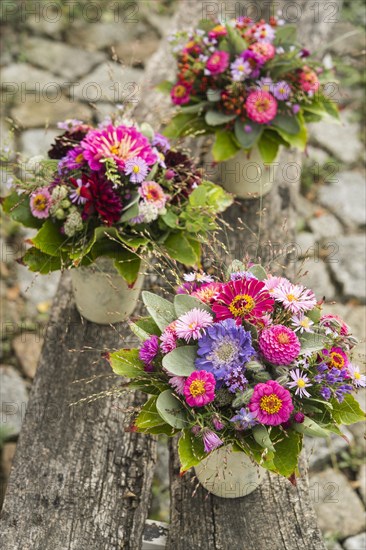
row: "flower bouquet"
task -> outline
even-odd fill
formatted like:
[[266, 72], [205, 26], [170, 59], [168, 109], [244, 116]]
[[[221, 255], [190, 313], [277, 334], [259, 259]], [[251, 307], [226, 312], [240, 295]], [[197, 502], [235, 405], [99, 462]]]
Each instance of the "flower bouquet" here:
[[[199, 27], [193, 31], [181, 32], [172, 37], [173, 51], [177, 60], [178, 70], [175, 83], [165, 82], [160, 85], [161, 90], [170, 92], [172, 102], [181, 107], [164, 132], [169, 137], [203, 134], [216, 134], [212, 154], [215, 162], [227, 161], [242, 151], [235, 159], [242, 161], [237, 175], [233, 169], [234, 176], [225, 175], [227, 188], [239, 194], [246, 178], [250, 180], [245, 160], [257, 163], [266, 172], [263, 167], [275, 161], [280, 147], [295, 147], [303, 151], [307, 142], [307, 122], [317, 121], [326, 116], [339, 117], [335, 102], [325, 95], [321, 82], [326, 82], [327, 74], [320, 64], [310, 60], [308, 50], [302, 49], [296, 40], [296, 27], [284, 24], [277, 17], [271, 17], [268, 24], [263, 20], [256, 22], [247, 17], [240, 17], [225, 24], [203, 21]], [[264, 172], [261, 179], [267, 183], [261, 193], [270, 190], [270, 182]], [[259, 191], [260, 180], [257, 175], [254, 187]]]
[[115, 373], [130, 378], [129, 387], [146, 392], [150, 397], [133, 421], [133, 430], [144, 433], [173, 435], [180, 433], [178, 448], [182, 473], [194, 466], [199, 480], [214, 494], [229, 497], [242, 496], [254, 490], [265, 468], [294, 481], [304, 434], [313, 437], [326, 437], [332, 433], [341, 435], [340, 426], [363, 420], [365, 416], [352, 394], [359, 387], [366, 385], [366, 378], [351, 361], [351, 350], [356, 341], [345, 322], [335, 315], [324, 315], [312, 291], [285, 278], [270, 275], [259, 265], [248, 266], [236, 261], [232, 265], [229, 278], [211, 276], [201, 272], [186, 275], [172, 302], [149, 292], [143, 292], [143, 300], [150, 316], [131, 324], [131, 328], [142, 342], [138, 349], [123, 349], [110, 354], [109, 361]]
[[[97, 307], [98, 298], [101, 303], [103, 322], [120, 320], [132, 313], [138, 294], [142, 279], [137, 280], [144, 261], [151, 252], [173, 259], [186, 265], [200, 265], [201, 247], [209, 232], [215, 229], [217, 215], [231, 203], [231, 198], [218, 186], [206, 180], [185, 152], [170, 147], [169, 141], [146, 124], [139, 126], [129, 121], [109, 121], [95, 128], [75, 119], [59, 124], [65, 131], [50, 148], [48, 161], [41, 159], [27, 177], [14, 179], [14, 190], [2, 203], [3, 209], [15, 220], [39, 232], [29, 240], [31, 246], [21, 260], [30, 270], [42, 273], [72, 267], [72, 275], [78, 308], [87, 318], [98, 322]], [[94, 286], [87, 287], [88, 272], [93, 274]], [[116, 294], [116, 284], [125, 295]]]

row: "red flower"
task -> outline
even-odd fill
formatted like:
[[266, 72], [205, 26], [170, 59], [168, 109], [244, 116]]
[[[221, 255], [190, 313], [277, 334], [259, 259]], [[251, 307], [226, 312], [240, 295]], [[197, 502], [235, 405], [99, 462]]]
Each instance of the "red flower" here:
[[83, 216], [88, 217], [96, 212], [102, 220], [104, 224], [110, 226], [119, 221], [122, 211], [122, 202], [120, 197], [114, 189], [111, 183], [96, 174], [92, 174], [89, 176], [83, 175], [82, 180], [85, 187], [86, 202], [84, 208]]

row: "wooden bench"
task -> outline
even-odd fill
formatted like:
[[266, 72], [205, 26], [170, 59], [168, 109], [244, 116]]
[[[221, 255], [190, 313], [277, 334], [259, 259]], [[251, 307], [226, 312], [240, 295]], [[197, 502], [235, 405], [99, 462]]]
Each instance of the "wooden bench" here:
[[[193, 494], [197, 484], [191, 473], [179, 478], [175, 441], [171, 442], [171, 521], [168, 536], [164, 526], [151, 522], [146, 523], [156, 456], [156, 440], [124, 430], [129, 426], [131, 412], [142, 402], [139, 394], [124, 393], [118, 398], [111, 396], [102, 399], [97, 396], [121, 381], [112, 375], [103, 355], [104, 351], [135, 345], [126, 323], [112, 327], [95, 325], [82, 319], [75, 309], [68, 274], [64, 274], [55, 299], [39, 366], [32, 390], [1, 515], [1, 549], [6, 550], [131, 550], [163, 548], [166, 540], [169, 550], [265, 550], [323, 550], [324, 546], [309, 497], [306, 464], [301, 465], [302, 475], [296, 488], [285, 480], [269, 474], [259, 489], [246, 498], [233, 500], [214, 497], [200, 488]], [[294, 242], [298, 183], [279, 180], [261, 206], [258, 201], [243, 201], [233, 206], [225, 219], [235, 227], [240, 216], [251, 229], [240, 233], [242, 239], [239, 243], [235, 232], [229, 233], [232, 256], [243, 256], [243, 242], [252, 242], [260, 224], [259, 244]], [[170, 103], [154, 90], [154, 84], [174, 74], [174, 65], [169, 55], [169, 47], [164, 40], [148, 66], [140, 102], [135, 113], [138, 120], [146, 120], [158, 126], [171, 110]], [[180, 0], [173, 28], [191, 28], [210, 9], [224, 4], [227, 11], [238, 5], [245, 6], [254, 2], [197, 2]], [[299, 23], [301, 40], [311, 49], [324, 41], [331, 24], [315, 23], [304, 15]], [[287, 152], [281, 162], [299, 158]], [[297, 4], [305, 11], [306, 0], [297, 0]], [[145, 288], [151, 288], [152, 280], [148, 278]]]

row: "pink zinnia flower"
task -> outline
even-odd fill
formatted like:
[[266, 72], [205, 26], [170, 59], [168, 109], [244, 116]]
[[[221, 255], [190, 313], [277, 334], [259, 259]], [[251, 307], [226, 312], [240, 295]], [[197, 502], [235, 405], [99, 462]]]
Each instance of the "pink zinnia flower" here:
[[163, 332], [160, 337], [161, 345], [160, 343], [160, 348], [163, 353], [168, 353], [177, 347], [177, 336], [175, 331], [176, 321], [167, 326]]
[[301, 285], [295, 285], [287, 280], [282, 281], [278, 287], [274, 289], [273, 294], [274, 298], [282, 304], [284, 308], [294, 314], [296, 314], [308, 311], [314, 308], [316, 304], [316, 298], [312, 290], [308, 289]]
[[301, 89], [306, 92], [315, 92], [320, 88], [320, 83], [316, 74], [313, 70], [306, 66], [305, 66], [300, 73], [299, 77], [299, 81]]
[[249, 94], [245, 104], [248, 117], [252, 120], [260, 124], [266, 124], [271, 121], [276, 117], [277, 113], [277, 102], [275, 98], [270, 93], [261, 90], [257, 90]]
[[159, 210], [165, 207], [168, 196], [164, 192], [161, 186], [157, 183], [153, 181], [144, 181], [138, 191], [140, 196], [144, 198], [146, 202], [153, 203]]
[[179, 338], [184, 338], [188, 343], [191, 339], [198, 340], [205, 333], [205, 329], [213, 324], [213, 318], [211, 314], [201, 309], [197, 308], [192, 309], [178, 318], [176, 322], [176, 333]]
[[184, 388], [184, 395], [189, 406], [194, 407], [201, 407], [211, 402], [215, 399], [215, 379], [212, 373], [204, 371], [194, 371], [186, 380]]
[[300, 342], [294, 331], [283, 325], [274, 325], [263, 330], [259, 337], [258, 341], [260, 350], [265, 359], [275, 365], [289, 365], [298, 357], [301, 347]]
[[191, 295], [198, 299], [202, 302], [210, 305], [217, 299], [222, 287], [222, 283], [213, 282], [201, 286], [198, 290], [194, 291]]
[[218, 50], [212, 54], [209, 58], [206, 63], [206, 69], [209, 74], [214, 75], [220, 74], [224, 72], [227, 68], [229, 64], [229, 53], [225, 51]]
[[30, 206], [31, 212], [33, 216], [40, 219], [47, 218], [49, 215], [49, 211], [52, 203], [51, 198], [49, 191], [45, 188], [39, 188], [30, 195]]
[[87, 161], [91, 169], [97, 171], [104, 168], [103, 159], [110, 158], [114, 159], [119, 169], [124, 170], [126, 161], [133, 159], [138, 157], [145, 161], [147, 165], [153, 165], [157, 160], [157, 156], [153, 151], [147, 138], [140, 133], [135, 127], [119, 126], [110, 125], [105, 128], [89, 131], [85, 137], [79, 144], [84, 150], [84, 157]]
[[221, 291], [217, 299], [216, 303], [213, 304], [212, 308], [216, 316], [216, 320], [221, 320], [229, 318], [234, 318], [240, 323], [242, 319], [257, 320], [273, 309], [274, 301], [269, 294], [265, 287], [264, 283], [255, 279], [249, 279], [245, 278], [240, 280], [232, 281], [222, 285]]
[[255, 386], [253, 395], [249, 403], [249, 409], [254, 415], [257, 421], [262, 424], [274, 426], [279, 425], [289, 420], [291, 414], [294, 408], [292, 401], [290, 392], [284, 388], [277, 382], [273, 380], [269, 380], [267, 383], [260, 383]]
[[217, 434], [207, 428], [206, 428], [202, 430], [202, 436], [204, 447], [204, 449], [205, 453], [209, 453], [224, 444], [224, 443], [219, 437]]
[[172, 101], [176, 105], [182, 105], [188, 103], [190, 100], [190, 92], [192, 88], [191, 85], [181, 81], [178, 81], [172, 88], [170, 93]]
[[349, 366], [349, 360], [347, 354], [339, 347], [332, 347], [330, 350], [324, 349], [322, 351], [323, 356], [325, 356], [325, 360], [329, 368], [335, 368], [340, 370]]
[[220, 25], [216, 25], [208, 34], [209, 38], [217, 39], [217, 38], [228, 35], [227, 34], [227, 30], [224, 25], [218, 24]]
[[249, 49], [253, 51], [259, 56], [261, 61], [263, 64], [268, 61], [274, 58], [276, 53], [276, 49], [275, 48], [271, 43], [262, 42], [258, 42], [249, 46]]
[[349, 326], [344, 322], [342, 318], [337, 315], [333, 314], [323, 314], [320, 320], [320, 325], [324, 327], [330, 331], [328, 332], [337, 332], [344, 336], [348, 335], [350, 330]]

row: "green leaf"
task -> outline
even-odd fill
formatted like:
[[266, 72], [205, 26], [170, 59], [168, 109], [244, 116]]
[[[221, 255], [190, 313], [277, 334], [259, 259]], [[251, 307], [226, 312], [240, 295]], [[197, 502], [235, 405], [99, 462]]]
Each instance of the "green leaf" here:
[[314, 352], [321, 351], [326, 345], [329, 340], [325, 335], [313, 332], [315, 333], [305, 333], [301, 335], [299, 339], [301, 344], [301, 349], [300, 354], [306, 352]]
[[114, 352], [109, 355], [108, 359], [113, 370], [117, 375], [123, 376], [128, 378], [132, 378], [140, 376], [144, 371], [144, 366], [143, 362], [139, 358], [139, 349], [122, 349], [121, 350]]
[[267, 133], [263, 132], [258, 142], [258, 148], [262, 158], [263, 162], [269, 164], [275, 161], [278, 154], [279, 147], [279, 143], [274, 141], [268, 137]]
[[304, 151], [306, 147], [308, 136], [307, 130], [303, 115], [300, 112], [297, 116], [298, 123], [299, 121], [300, 131], [296, 134], [291, 134], [283, 129], [273, 125], [273, 129], [292, 147], [298, 148], [300, 151]]
[[297, 38], [297, 27], [294, 25], [287, 24], [281, 27], [276, 27], [276, 35], [274, 43], [278, 45], [286, 43], [294, 44], [296, 42]]
[[288, 437], [284, 436], [282, 440], [278, 441], [275, 445], [275, 452], [273, 458], [273, 465], [278, 473], [288, 478], [296, 471], [299, 456], [302, 446], [302, 436], [295, 432], [288, 432]]
[[210, 126], [218, 126], [224, 124], [225, 124], [230, 121], [235, 119], [237, 115], [236, 114], [232, 115], [228, 115], [219, 111], [215, 110], [208, 110], [205, 115], [205, 119], [206, 123]]
[[175, 260], [187, 266], [191, 266], [197, 263], [199, 260], [194, 250], [186, 236], [181, 233], [171, 233], [165, 241], [163, 245], [167, 252], [170, 257]]
[[62, 252], [62, 246], [64, 246], [67, 240], [64, 235], [62, 235], [58, 226], [56, 226], [49, 218], [43, 225], [40, 229], [35, 237], [31, 239], [32, 244], [37, 248], [43, 252], [49, 255], [54, 256], [61, 256]]
[[318, 323], [319, 323], [322, 313], [322, 311], [320, 307], [316, 306], [314, 308], [306, 313], [306, 316], [312, 321], [317, 324]]
[[224, 129], [216, 131], [215, 138], [215, 142], [212, 150], [213, 158], [217, 162], [225, 161], [235, 156], [240, 149], [232, 133], [227, 131]]
[[149, 373], [145, 373], [145, 377], [142, 373], [138, 378], [136, 378], [131, 381], [130, 380], [128, 385], [130, 389], [137, 390], [141, 391], [147, 394], [157, 396], [161, 393], [167, 389], [170, 389], [170, 387], [167, 383], [157, 379]]
[[192, 105], [186, 106], [182, 106], [181, 109], [181, 113], [184, 114], [200, 113], [209, 103], [208, 101], [204, 101]]
[[166, 423], [161, 417], [157, 410], [156, 406], [157, 396], [152, 396], [143, 406], [140, 412], [135, 421], [135, 425], [138, 432], [142, 433], [157, 434], [165, 434], [169, 436], [173, 436], [176, 432], [174, 428]]
[[267, 274], [264, 268], [259, 264], [256, 264], [252, 266], [247, 270], [251, 273], [259, 280], [262, 281], [266, 279], [267, 278]]
[[179, 317], [194, 308], [200, 309], [212, 314], [212, 311], [210, 307], [202, 302], [196, 298], [187, 294], [177, 294], [174, 299], [174, 306], [177, 317]]
[[357, 422], [365, 420], [366, 413], [362, 410], [359, 404], [355, 398], [351, 395], [345, 395], [343, 402], [339, 403], [335, 398], [331, 402], [333, 406], [332, 416], [334, 420], [337, 424], [344, 424], [348, 425]]
[[189, 196], [189, 202], [192, 206], [197, 207], [202, 207], [206, 205], [207, 199], [207, 190], [205, 186], [203, 185], [198, 185]]
[[206, 191], [206, 204], [213, 209], [213, 211], [217, 213], [225, 211], [233, 202], [233, 197], [228, 193], [220, 186], [204, 179], [199, 187], [198, 187], [191, 193], [189, 198], [193, 197], [192, 196], [198, 188], [204, 188]]
[[62, 265], [62, 261], [61, 257], [55, 256], [51, 256], [39, 250], [34, 247], [30, 247], [22, 258], [22, 262], [33, 272], [37, 272], [43, 274], [47, 274], [53, 271], [57, 271], [61, 269]]
[[197, 465], [207, 456], [204, 449], [202, 438], [198, 437], [193, 434], [189, 428], [184, 429], [179, 440], [178, 445], [178, 450], [181, 466], [181, 474], [193, 467]]
[[180, 112], [173, 117], [170, 122], [165, 128], [163, 132], [164, 135], [169, 138], [173, 138], [184, 137], [190, 135], [194, 135], [198, 133], [207, 133], [209, 129], [204, 120], [195, 113], [185, 113]]
[[275, 118], [271, 123], [271, 125], [284, 131], [288, 134], [293, 135], [297, 135], [300, 131], [300, 125], [296, 116], [292, 116], [286, 115], [278, 114]]
[[242, 52], [248, 48], [248, 44], [244, 38], [242, 38], [238, 31], [234, 28], [228, 23], [226, 26], [227, 33], [227, 37], [229, 42], [230, 48], [234, 54], [241, 54]]
[[[235, 134], [236, 138], [241, 146], [245, 149], [251, 149], [259, 139], [263, 131], [263, 126], [252, 122], [244, 124], [238, 117], [235, 123]], [[244, 128], [246, 126], [250, 126], [252, 130], [250, 132], [246, 132]]]
[[169, 81], [166, 80], [161, 82], [155, 87], [156, 90], [161, 92], [163, 93], [170, 94], [171, 90], [173, 86], [173, 83]]
[[33, 216], [30, 209], [30, 200], [28, 194], [18, 195], [15, 191], [6, 197], [2, 203], [2, 207], [4, 212], [10, 215], [13, 220], [20, 223], [26, 227], [34, 228], [38, 229], [43, 225], [44, 221], [43, 219], [39, 219]]
[[329, 432], [324, 428], [318, 424], [313, 420], [305, 416], [304, 423], [294, 423], [293, 428], [296, 432], [307, 435], [313, 437], [329, 437]]
[[258, 424], [253, 429], [253, 435], [255, 440], [261, 447], [266, 448], [267, 448], [272, 451], [275, 451], [275, 449], [272, 442], [270, 437], [268, 431], [265, 426]]
[[138, 276], [141, 265], [141, 259], [137, 255], [132, 252], [128, 250], [124, 250], [118, 253], [118, 257], [114, 259], [114, 266], [130, 287], [135, 283]]
[[186, 412], [183, 406], [179, 400], [174, 395], [171, 390], [166, 390], [159, 395], [156, 403], [156, 407], [158, 412], [165, 422], [171, 426], [178, 429], [182, 429], [187, 426]]
[[147, 291], [142, 291], [142, 297], [143, 301], [149, 313], [155, 322], [159, 329], [163, 331], [169, 324], [176, 320], [176, 316], [174, 306], [171, 302], [157, 295]]
[[126, 222], [138, 216], [139, 214], [139, 210], [138, 201], [134, 201], [129, 208], [126, 209], [122, 215], [120, 219], [121, 222]]
[[143, 341], [147, 339], [152, 335], [160, 336], [161, 332], [159, 328], [154, 321], [150, 317], [146, 317], [138, 320], [134, 324], [132, 321], [129, 325], [129, 327], [134, 334], [141, 340]]
[[172, 374], [178, 376], [189, 376], [195, 369], [195, 360], [197, 356], [197, 346], [182, 346], [177, 348], [176, 348], [163, 357], [162, 363], [163, 367], [167, 370]]
[[208, 89], [206, 94], [209, 101], [210, 102], [217, 102], [221, 100], [221, 94], [220, 90]]
[[179, 218], [171, 209], [167, 209], [166, 213], [161, 216], [165, 224], [169, 227], [176, 230], [179, 225]]

